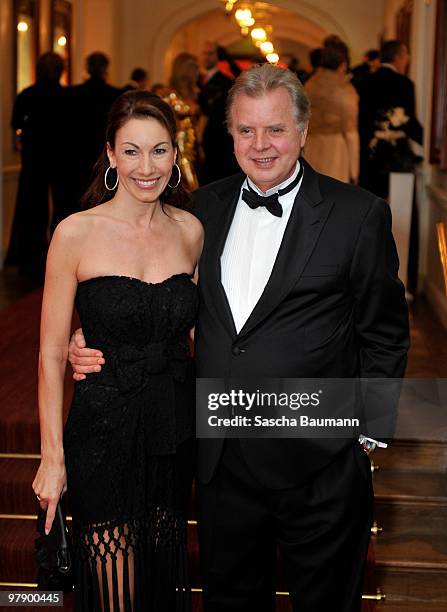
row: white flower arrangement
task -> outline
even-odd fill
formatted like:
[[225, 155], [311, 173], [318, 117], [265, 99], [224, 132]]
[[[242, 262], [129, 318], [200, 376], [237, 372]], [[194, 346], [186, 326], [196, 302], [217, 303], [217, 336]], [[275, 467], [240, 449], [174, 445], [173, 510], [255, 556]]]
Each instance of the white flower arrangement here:
[[403, 130], [394, 129], [406, 124], [410, 118], [406, 115], [403, 107], [395, 107], [384, 113], [384, 118], [375, 124], [380, 128], [374, 131], [374, 137], [370, 142], [370, 148], [373, 149], [376, 147], [379, 140], [384, 140], [389, 142], [390, 144], [395, 145], [397, 140], [408, 137]]

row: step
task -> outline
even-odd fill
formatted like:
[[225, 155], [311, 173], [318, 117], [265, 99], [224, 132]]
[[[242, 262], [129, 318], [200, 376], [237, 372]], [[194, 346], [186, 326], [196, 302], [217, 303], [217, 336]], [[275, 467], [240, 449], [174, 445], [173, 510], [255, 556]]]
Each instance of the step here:
[[[23, 519], [0, 519], [0, 582], [34, 583], [37, 575], [36, 563], [34, 557], [34, 541], [37, 536], [35, 520]], [[200, 577], [198, 547], [196, 526], [191, 523], [188, 527], [188, 545], [190, 576], [193, 584], [200, 584]]]
[[399, 602], [393, 601], [388, 598], [385, 601], [377, 606], [376, 612], [446, 612], [446, 606], [442, 603], [418, 602], [407, 600]]
[[401, 440], [396, 440], [387, 449], [376, 449], [372, 457], [375, 465], [379, 467], [379, 471], [393, 469], [399, 471], [447, 473], [447, 442], [443, 441]]
[[[0, 515], [8, 514], [21, 515], [33, 515], [37, 513], [38, 509], [37, 501], [32, 488], [32, 484], [38, 468], [40, 459], [0, 458]], [[193, 485], [191, 500], [188, 513], [188, 518], [193, 521], [196, 517], [194, 487]], [[67, 501], [67, 514], [71, 514], [69, 504]]]
[[444, 533], [447, 523], [447, 477], [441, 473], [407, 472], [399, 472], [387, 470], [375, 472], [374, 480], [375, 500], [375, 518], [379, 527], [383, 527], [383, 533], [426, 535], [440, 533]]
[[[35, 521], [22, 519], [0, 519], [0, 582], [28, 583], [35, 583], [37, 572], [34, 556], [34, 541], [36, 537]], [[188, 547], [189, 567], [191, 582], [195, 589], [200, 589], [201, 580], [200, 576], [197, 533], [196, 526], [191, 523], [188, 527]], [[278, 593], [276, 612], [291, 612], [291, 608], [283, 585], [278, 585]], [[197, 612], [202, 609], [200, 593], [195, 593], [194, 598]], [[370, 612], [370, 602], [365, 600], [363, 612]]]
[[438, 534], [418, 535], [390, 532], [384, 532], [374, 539], [374, 545], [376, 560], [375, 573], [377, 584], [382, 592], [386, 594], [388, 600], [408, 600], [438, 602], [443, 602], [447, 605], [447, 534], [445, 529]]
[[36, 514], [38, 510], [38, 504], [31, 486], [37, 471], [40, 461], [37, 459], [0, 459], [0, 514]]

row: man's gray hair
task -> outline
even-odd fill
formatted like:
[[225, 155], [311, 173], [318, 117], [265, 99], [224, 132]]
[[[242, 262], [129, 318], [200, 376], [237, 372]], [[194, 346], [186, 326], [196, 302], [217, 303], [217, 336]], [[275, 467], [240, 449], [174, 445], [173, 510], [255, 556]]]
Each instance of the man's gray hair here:
[[300, 130], [304, 130], [307, 126], [310, 116], [310, 101], [301, 83], [295, 73], [288, 69], [279, 67], [265, 63], [255, 65], [241, 73], [230, 90], [227, 98], [226, 111], [226, 122], [229, 130], [231, 127], [231, 113], [237, 96], [243, 94], [253, 98], [258, 98], [263, 96], [269, 92], [281, 88], [286, 89], [290, 96], [294, 108], [296, 121]]

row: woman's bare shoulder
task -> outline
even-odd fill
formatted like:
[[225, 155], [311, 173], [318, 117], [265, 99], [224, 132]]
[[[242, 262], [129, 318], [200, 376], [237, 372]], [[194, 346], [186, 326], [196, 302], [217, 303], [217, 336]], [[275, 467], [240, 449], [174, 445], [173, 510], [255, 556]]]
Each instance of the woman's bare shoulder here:
[[60, 239], [69, 239], [84, 238], [94, 227], [98, 221], [98, 217], [103, 215], [107, 209], [103, 209], [103, 205], [98, 205], [96, 207], [71, 214], [60, 222], [55, 229], [54, 236]]
[[188, 211], [169, 205], [164, 205], [164, 208], [167, 214], [174, 220], [182, 223], [182, 230], [193, 239], [196, 238], [197, 240], [202, 239], [204, 231], [202, 224], [197, 217]]

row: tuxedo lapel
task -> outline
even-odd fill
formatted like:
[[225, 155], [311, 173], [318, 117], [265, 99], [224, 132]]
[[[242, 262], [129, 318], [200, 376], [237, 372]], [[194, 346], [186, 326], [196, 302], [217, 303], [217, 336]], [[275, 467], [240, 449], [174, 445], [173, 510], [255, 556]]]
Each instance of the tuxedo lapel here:
[[239, 174], [222, 190], [218, 185], [212, 195], [218, 201], [209, 203], [210, 206], [219, 206], [221, 210], [220, 214], [213, 216], [212, 223], [207, 223], [206, 228], [207, 255], [202, 265], [205, 266], [206, 286], [211, 300], [219, 317], [234, 338], [237, 334], [231, 310], [221, 279], [221, 257], [236, 208], [242, 184], [245, 179], [245, 175]]
[[264, 320], [284, 298], [288, 294], [299, 279], [308, 260], [314, 249], [326, 220], [333, 206], [331, 201], [323, 200], [318, 185], [318, 176], [312, 168], [304, 161], [300, 160], [304, 166], [303, 181], [295, 201], [273, 269], [268, 282], [258, 302], [240, 332], [239, 337], [247, 334]]

